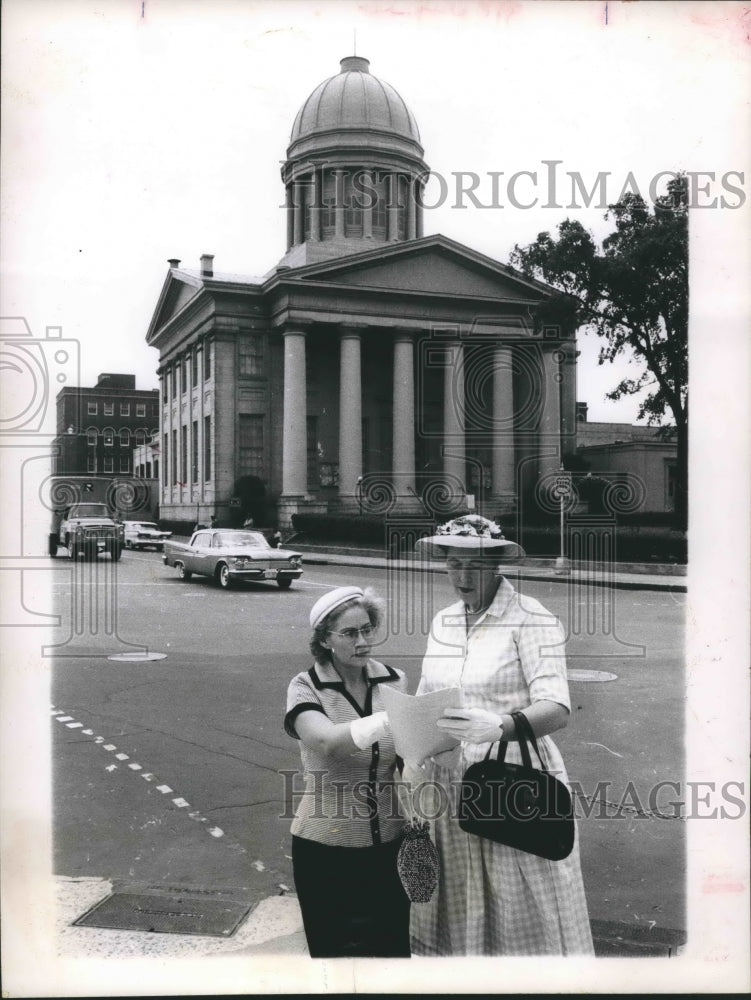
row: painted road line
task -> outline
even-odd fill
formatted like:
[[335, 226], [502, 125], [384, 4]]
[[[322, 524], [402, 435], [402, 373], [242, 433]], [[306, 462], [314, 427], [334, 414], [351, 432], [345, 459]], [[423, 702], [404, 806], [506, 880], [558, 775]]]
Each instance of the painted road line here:
[[115, 755], [117, 759], [122, 761], [130, 759], [128, 754], [123, 753], [119, 753]]
[[224, 836], [224, 831], [217, 827], [213, 827], [209, 829], [209, 833], [214, 837], [219, 838]]
[[140, 764], [136, 763], [132, 763], [127, 766], [134, 771], [138, 771], [142, 770], [142, 766]]
[[174, 804], [180, 808], [184, 808], [189, 807], [190, 804], [182, 797], [177, 797], [172, 800]]
[[57, 716], [57, 721], [60, 722], [67, 722], [72, 721], [73, 717], [69, 716]]
[[105, 746], [104, 744], [104, 750], [109, 751], [113, 751], [117, 749], [118, 748], [114, 745], [110, 744], [106, 744]]
[[79, 722], [70, 722], [66, 724], [67, 729], [68, 728], [74, 729], [77, 728], [82, 728], [83, 724]]
[[169, 786], [165, 784], [157, 786], [157, 790], [164, 794], [168, 794], [173, 792], [173, 789]]

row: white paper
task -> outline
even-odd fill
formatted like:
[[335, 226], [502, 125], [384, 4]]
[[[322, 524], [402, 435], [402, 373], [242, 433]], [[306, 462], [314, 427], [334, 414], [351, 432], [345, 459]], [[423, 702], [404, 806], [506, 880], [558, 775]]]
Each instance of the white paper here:
[[460, 688], [448, 688], [417, 696], [405, 694], [384, 685], [381, 692], [394, 739], [397, 754], [407, 761], [419, 763], [429, 756], [456, 747], [458, 740], [437, 728], [436, 721], [443, 717], [444, 708], [462, 708], [462, 693]]

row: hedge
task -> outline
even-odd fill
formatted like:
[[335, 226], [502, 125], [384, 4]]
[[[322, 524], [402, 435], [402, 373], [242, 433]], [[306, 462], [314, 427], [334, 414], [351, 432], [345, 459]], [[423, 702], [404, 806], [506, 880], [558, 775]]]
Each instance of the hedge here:
[[[608, 524], [580, 521], [576, 544], [584, 557], [613, 559], [624, 562], [663, 562], [686, 563], [687, 547], [685, 533], [664, 526], [637, 523], [648, 519], [647, 514], [634, 518], [624, 517], [613, 530]], [[397, 537], [403, 545], [412, 545], [416, 539], [433, 531], [423, 520], [417, 519], [412, 526], [407, 520], [389, 522], [379, 517], [317, 514], [293, 514], [292, 519], [294, 530], [302, 536], [298, 541], [339, 544], [355, 543], [385, 549], [387, 535], [396, 542]], [[525, 525], [519, 533], [507, 526], [507, 535], [521, 543], [529, 556], [554, 557], [560, 554], [560, 531], [558, 521]], [[567, 530], [566, 555], [570, 555], [570, 543]], [[566, 527], [576, 530], [576, 521], [570, 521]]]

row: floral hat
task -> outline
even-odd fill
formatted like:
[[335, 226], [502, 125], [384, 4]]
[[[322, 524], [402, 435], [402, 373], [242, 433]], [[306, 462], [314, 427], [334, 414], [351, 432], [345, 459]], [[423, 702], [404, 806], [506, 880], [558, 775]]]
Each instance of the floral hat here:
[[479, 515], [465, 515], [449, 521], [437, 527], [435, 535], [421, 539], [416, 543], [420, 549], [434, 556], [444, 556], [452, 552], [480, 552], [504, 561], [520, 559], [524, 557], [524, 550], [516, 543], [505, 538], [502, 529], [497, 523]]

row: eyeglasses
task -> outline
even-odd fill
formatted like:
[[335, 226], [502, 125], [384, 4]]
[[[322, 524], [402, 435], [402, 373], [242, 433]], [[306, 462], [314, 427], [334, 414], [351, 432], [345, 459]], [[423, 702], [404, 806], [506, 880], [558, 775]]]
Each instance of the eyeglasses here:
[[375, 633], [376, 629], [371, 623], [360, 628], [348, 628], [340, 631], [328, 629], [329, 634], [336, 634], [346, 638], [349, 640], [354, 640], [361, 635], [364, 639], [368, 639]]

